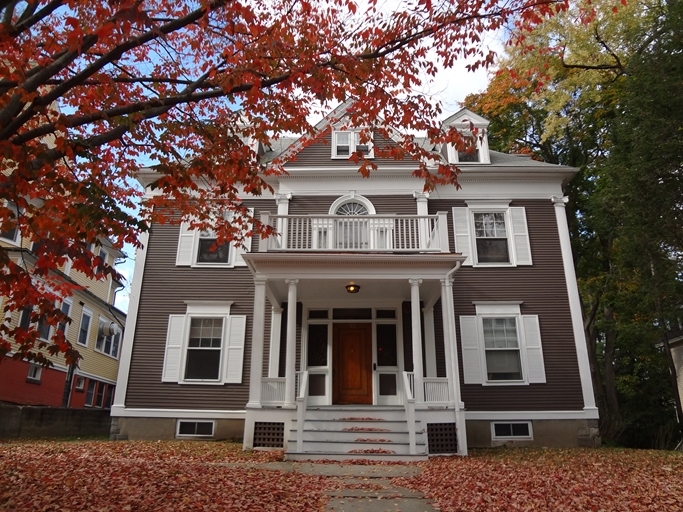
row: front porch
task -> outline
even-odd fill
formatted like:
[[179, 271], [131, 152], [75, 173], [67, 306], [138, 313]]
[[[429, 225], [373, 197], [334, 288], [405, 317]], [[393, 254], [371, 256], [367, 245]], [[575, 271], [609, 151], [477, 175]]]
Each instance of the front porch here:
[[[453, 274], [463, 258], [452, 254], [325, 254], [255, 253], [244, 256], [255, 277], [255, 308], [244, 448], [262, 446], [262, 429], [278, 430], [289, 458], [424, 457], [431, 453], [466, 453], [463, 405], [460, 398], [454, 315], [452, 305]], [[270, 304], [271, 328], [268, 350], [265, 350], [266, 301]], [[353, 281], [360, 287], [360, 293], [346, 293], [345, 284]], [[437, 435], [440, 444], [450, 448], [429, 450]], [[439, 326], [435, 325], [435, 312], [442, 318]], [[450, 435], [451, 444], [440, 442]]]

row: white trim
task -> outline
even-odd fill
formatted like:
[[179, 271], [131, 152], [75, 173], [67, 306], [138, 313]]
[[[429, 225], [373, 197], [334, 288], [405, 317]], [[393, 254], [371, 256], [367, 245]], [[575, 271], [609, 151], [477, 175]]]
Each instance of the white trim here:
[[371, 201], [362, 195], [354, 193], [356, 191], [352, 191], [349, 193], [339, 197], [333, 202], [328, 211], [328, 215], [336, 215], [338, 208], [344, 204], [352, 202], [356, 202], [364, 205], [367, 209], [369, 215], [375, 215], [376, 213], [375, 207]]
[[598, 419], [598, 413], [597, 409], [585, 409], [580, 411], [464, 411], [466, 420], [475, 421], [475, 420], [508, 421], [539, 420], [571, 420]]
[[550, 198], [554, 204], [566, 284], [567, 288], [574, 339], [575, 343], [584, 404], [585, 408], [594, 409], [596, 406], [585, 334], [583, 327], [583, 317], [572, 253], [565, 207], [568, 198], [554, 196]]
[[200, 315], [204, 314], [211, 315], [229, 315], [231, 306], [235, 301], [215, 301], [193, 300], [185, 300], [186, 308], [186, 315]]
[[113, 385], [117, 385], [117, 381], [105, 378], [92, 373], [84, 372], [79, 369], [77, 369], [75, 374], [74, 375], [85, 377], [89, 379], [100, 381], [109, 384]]
[[179, 409], [162, 409], [140, 408], [129, 408], [119, 405], [113, 405], [111, 409], [111, 416], [120, 417], [137, 417], [172, 418], [176, 419], [181, 418], [208, 419], [246, 419], [246, 410], [201, 410]]
[[132, 354], [134, 334], [136, 329], [142, 283], [143, 279], [149, 234], [148, 232], [142, 232], [139, 239], [140, 245], [136, 252], [134, 271], [134, 278], [132, 284], [128, 311], [122, 344], [120, 348], [119, 363], [117, 382], [113, 404], [112, 403], [112, 412], [116, 406], [123, 407], [127, 390]]

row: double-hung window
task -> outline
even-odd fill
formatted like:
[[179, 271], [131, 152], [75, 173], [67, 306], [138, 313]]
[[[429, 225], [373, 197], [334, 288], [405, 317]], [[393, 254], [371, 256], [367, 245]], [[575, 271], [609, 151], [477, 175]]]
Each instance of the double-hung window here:
[[[19, 327], [24, 330], [28, 331], [31, 327], [31, 316], [33, 313], [33, 308], [29, 307], [26, 307], [21, 310], [19, 322]], [[42, 317], [35, 326], [38, 332], [39, 339], [46, 341], [50, 339], [51, 330], [50, 326]]]
[[[247, 236], [248, 230], [245, 234], [243, 245], [239, 246], [230, 242], [218, 244], [216, 232], [209, 230], [198, 230], [190, 229], [190, 224], [185, 222], [181, 224], [176, 259], [176, 266], [207, 267], [223, 267], [246, 266], [241, 254], [251, 251], [251, 236]], [[250, 208], [249, 215], [253, 215], [254, 211]]]
[[191, 384], [212, 384], [241, 383], [243, 362], [246, 324], [246, 315], [230, 315], [230, 302], [187, 302], [187, 313], [183, 315], [170, 315], [168, 329], [162, 381]]
[[520, 311], [520, 303], [487, 303], [476, 303], [476, 316], [460, 316], [461, 343], [463, 366], [463, 379], [465, 384], [481, 384], [485, 385], [506, 384], [525, 384], [542, 383], [546, 382], [540, 331], [539, 319], [537, 315], [522, 315]]
[[362, 137], [360, 131], [340, 131], [333, 131], [332, 141], [332, 158], [343, 159], [348, 159], [355, 153], [359, 153], [365, 158], [374, 158], [374, 146], [371, 138], [368, 140]]
[[77, 342], [78, 345], [87, 346], [88, 342], [91, 321], [92, 319], [92, 313], [89, 309], [84, 308], [82, 313]]
[[18, 222], [19, 212], [14, 202], [7, 202], [6, 207], [9, 214], [8, 218], [0, 229], [0, 238], [13, 244], [19, 244], [19, 235]]
[[461, 253], [467, 258], [462, 265], [485, 266], [509, 266], [532, 265], [531, 249], [526, 217], [526, 211], [524, 207], [511, 207], [508, 202], [468, 201], [468, 207], [453, 207], [453, 219], [455, 246], [456, 251]]

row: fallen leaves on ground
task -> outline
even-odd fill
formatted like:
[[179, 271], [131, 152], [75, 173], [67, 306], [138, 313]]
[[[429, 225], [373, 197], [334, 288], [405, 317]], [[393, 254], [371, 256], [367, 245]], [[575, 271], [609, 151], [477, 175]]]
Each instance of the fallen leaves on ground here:
[[[257, 468], [256, 464], [282, 459], [282, 452], [243, 452], [237, 444], [213, 442], [22, 442], [0, 443], [0, 510], [5, 511], [138, 511], [309, 511], [321, 510], [328, 498], [322, 493], [333, 485], [326, 478]], [[254, 466], [242, 464], [236, 467], [220, 463], [253, 462]]]
[[[217, 442], [194, 442], [14, 441], [0, 444], [0, 511], [118, 512], [177, 511], [321, 511], [329, 498], [324, 492], [340, 488], [375, 490], [379, 483], [310, 475], [264, 468], [261, 463], [282, 461], [282, 451], [243, 452], [238, 444]], [[683, 453], [605, 449], [544, 450], [504, 449], [474, 452], [470, 457], [438, 457], [416, 464], [423, 470], [417, 477], [392, 478], [392, 484], [424, 493], [441, 512], [537, 511], [566, 512], [600, 511], [604, 512], [683, 511]], [[364, 461], [352, 463], [387, 465], [398, 463]]]
[[441, 512], [546, 511], [558, 512], [599, 511], [603, 512], [683, 511], [683, 455], [679, 452], [647, 451], [604, 449], [540, 450], [507, 449], [499, 451], [478, 452], [468, 457], [439, 457], [420, 464], [423, 472], [414, 478], [395, 478], [392, 483], [422, 492], [429, 498], [433, 499]]

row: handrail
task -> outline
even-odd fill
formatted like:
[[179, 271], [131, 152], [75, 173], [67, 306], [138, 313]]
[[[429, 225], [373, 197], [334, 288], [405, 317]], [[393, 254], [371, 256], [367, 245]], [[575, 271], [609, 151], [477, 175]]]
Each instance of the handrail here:
[[308, 394], [308, 379], [309, 375], [308, 371], [302, 371], [300, 374], [300, 379], [299, 390], [296, 398], [297, 414], [297, 452], [303, 452], [303, 431], [305, 416], [305, 412], [307, 408]]
[[407, 419], [409, 439], [409, 446], [410, 454], [416, 454], [416, 442], [415, 419], [415, 399], [411, 387], [411, 377], [412, 372], [406, 372], [402, 372], [403, 378], [403, 383], [406, 400], [405, 401], [406, 419]]
[[259, 247], [260, 251], [313, 251], [394, 252], [448, 252], [447, 225], [445, 215], [328, 215], [274, 215], [269, 212], [262, 212], [261, 221], [275, 228], [278, 234], [263, 240]]

